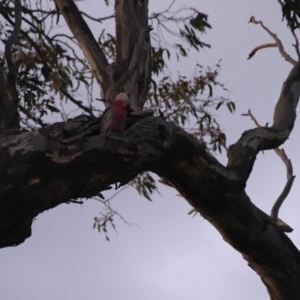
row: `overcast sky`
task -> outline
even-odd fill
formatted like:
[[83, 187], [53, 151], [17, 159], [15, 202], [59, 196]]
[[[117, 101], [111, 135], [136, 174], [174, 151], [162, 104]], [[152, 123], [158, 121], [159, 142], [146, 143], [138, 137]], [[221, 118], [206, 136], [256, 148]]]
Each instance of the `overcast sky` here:
[[[177, 197], [175, 190], [161, 187], [161, 196], [156, 195], [152, 203], [138, 196], [135, 191], [126, 191], [113, 199], [113, 205], [125, 219], [139, 225], [130, 227], [117, 220], [117, 234], [111, 229], [109, 242], [92, 227], [94, 217], [99, 215], [102, 206], [92, 199], [83, 205], [63, 205], [39, 215], [34, 223], [32, 236], [18, 247], [2, 249], [0, 253], [0, 298], [10, 300], [151, 300], [155, 299], [168, 300], [202, 299], [207, 300], [240, 300], [269, 299], [265, 288], [260, 279], [236, 251], [229, 246], [212, 226], [200, 216], [193, 217], [186, 215], [190, 208], [183, 198]], [[176, 0], [190, 6], [197, 6], [198, 10], [209, 15], [209, 22], [213, 28], [202, 39], [213, 47], [198, 53], [192, 53], [184, 63], [171, 63], [174, 74], [179, 70], [188, 76], [192, 74], [196, 63], [206, 66], [213, 65], [221, 58], [222, 71], [219, 78], [230, 91], [230, 98], [236, 102], [237, 109], [234, 115], [221, 111], [217, 112], [218, 119], [227, 135], [228, 144], [234, 143], [244, 131], [254, 127], [250, 119], [240, 115], [250, 109], [261, 123], [272, 122], [274, 106], [279, 96], [282, 84], [291, 68], [275, 48], [261, 50], [251, 60], [247, 60], [249, 52], [258, 45], [273, 41], [261, 28], [248, 22], [252, 15], [261, 20], [282, 39], [286, 49], [295, 58], [291, 35], [281, 20], [281, 12], [276, 0], [230, 0], [184, 1]], [[247, 193], [259, 208], [268, 213], [273, 203], [280, 193], [285, 183], [286, 170], [283, 164], [272, 150], [259, 155], [247, 186]], [[289, 236], [299, 248], [300, 244], [299, 198], [300, 188], [297, 176], [294, 186], [280, 213], [280, 217], [296, 230]], [[295, 175], [300, 174], [299, 139], [300, 127], [297, 123], [291, 136], [284, 146], [287, 154], [292, 160]], [[100, 14], [103, 10], [103, 1], [87, 0], [78, 4]], [[167, 7], [168, 1], [150, 0], [150, 10]], [[225, 155], [219, 160], [226, 164]], [[61, 17], [60, 24], [64, 22]]]

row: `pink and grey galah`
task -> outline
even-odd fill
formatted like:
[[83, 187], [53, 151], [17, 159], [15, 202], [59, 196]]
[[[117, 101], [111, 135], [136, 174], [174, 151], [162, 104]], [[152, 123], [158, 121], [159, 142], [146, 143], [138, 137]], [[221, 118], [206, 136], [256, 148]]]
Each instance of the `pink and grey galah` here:
[[112, 120], [110, 126], [110, 131], [115, 132], [123, 132], [125, 129], [126, 122], [126, 118], [128, 111], [129, 105], [128, 96], [124, 93], [120, 93], [120, 94], [116, 96], [112, 103], [113, 112], [112, 116]]
[[101, 123], [101, 133], [105, 133], [111, 131], [111, 132], [115, 132], [122, 133], [125, 129], [126, 123], [126, 119], [128, 112], [129, 108], [129, 104], [128, 97], [126, 93], [121, 93], [116, 96], [112, 102], [112, 107], [107, 109], [103, 114], [101, 117], [102, 118]]

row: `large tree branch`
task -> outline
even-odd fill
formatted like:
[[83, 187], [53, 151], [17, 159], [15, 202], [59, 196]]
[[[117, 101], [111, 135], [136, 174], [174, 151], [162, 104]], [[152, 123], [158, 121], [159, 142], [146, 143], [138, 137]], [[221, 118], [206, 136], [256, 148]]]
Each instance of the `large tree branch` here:
[[[158, 174], [179, 191], [182, 196], [219, 230], [225, 240], [238, 250], [261, 277], [271, 294], [277, 295], [271, 299], [298, 299], [300, 295], [299, 283], [293, 278], [300, 278], [300, 254], [293, 244], [280, 229], [273, 220], [251, 203], [244, 190], [246, 180], [232, 167], [225, 167], [208, 153], [204, 145], [199, 144], [197, 140], [174, 125], [159, 118], [149, 117], [141, 120], [128, 129], [121, 135], [99, 135], [99, 120], [84, 115], [67, 122], [56, 124], [42, 130], [24, 133], [16, 132], [0, 136], [0, 179], [0, 247], [22, 243], [31, 233], [31, 224], [36, 215], [58, 205], [80, 197], [90, 197], [106, 189], [112, 184], [118, 182], [122, 185], [133, 179], [138, 173], [148, 170]], [[289, 287], [286, 291], [287, 282]]]
[[[65, 123], [56, 124], [35, 132], [15, 132], [3, 133], [0, 138], [0, 247], [22, 243], [31, 233], [31, 224], [36, 215], [48, 209], [77, 198], [90, 197], [106, 189], [113, 183], [126, 184], [142, 171], [153, 171], [178, 190], [182, 196], [219, 230], [225, 240], [241, 253], [255, 271], [260, 275], [270, 294], [272, 299], [300, 299], [300, 288], [297, 280], [300, 276], [300, 253], [272, 219], [252, 204], [244, 190], [249, 175], [257, 154], [261, 150], [275, 148], [284, 142], [292, 130], [299, 96], [300, 76], [300, 68], [298, 64], [292, 70], [283, 86], [282, 92], [274, 113], [282, 116], [275, 116], [272, 128], [258, 128], [245, 132], [236, 144], [230, 147], [228, 168], [222, 165], [208, 153], [204, 145], [199, 144], [197, 140], [174, 125], [160, 118], [148, 117], [136, 122], [121, 135], [106, 134], [99, 135], [100, 119], [82, 116]], [[283, 121], [284, 117], [291, 119]]]
[[104, 90], [109, 84], [109, 80], [106, 68], [108, 67], [108, 63], [106, 58], [102, 50], [99, 46], [92, 33], [82, 16], [75, 3], [71, 0], [54, 0], [67, 23], [67, 24], [74, 36], [78, 42], [81, 48], [93, 71], [98, 82]]

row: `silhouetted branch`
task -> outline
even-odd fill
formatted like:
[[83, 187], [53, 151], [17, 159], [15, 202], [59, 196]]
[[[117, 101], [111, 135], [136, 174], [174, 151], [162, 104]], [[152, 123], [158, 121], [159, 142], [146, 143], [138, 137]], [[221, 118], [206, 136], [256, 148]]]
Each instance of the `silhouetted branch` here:
[[253, 49], [249, 55], [248, 59], [250, 59], [258, 50], [269, 47], [275, 47], [275, 45], [278, 47], [279, 51], [281, 54], [285, 59], [285, 60], [294, 65], [298, 64], [297, 63], [297, 61], [296, 61], [289, 55], [287, 53], [284, 49], [283, 45], [281, 41], [277, 36], [276, 34], [272, 32], [264, 25], [262, 21], [257, 21], [254, 16], [252, 16], [249, 21], [249, 23], [259, 24], [275, 41], [275, 44], [267, 44], [260, 46], [256, 47], [254, 50]]
[[256, 53], [259, 50], [266, 48], [277, 47], [277, 43], [267, 43], [269, 44], [264, 44], [256, 47], [250, 52], [248, 56], [248, 60], [252, 58]]

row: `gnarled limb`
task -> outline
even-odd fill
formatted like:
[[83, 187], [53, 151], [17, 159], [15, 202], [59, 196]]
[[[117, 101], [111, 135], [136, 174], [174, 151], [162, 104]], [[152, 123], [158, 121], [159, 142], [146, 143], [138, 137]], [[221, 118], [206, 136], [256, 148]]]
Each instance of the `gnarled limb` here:
[[180, 194], [203, 216], [216, 227], [226, 241], [241, 253], [248, 263], [260, 276], [273, 300], [300, 299], [300, 287], [296, 278], [300, 278], [300, 253], [288, 238], [278, 227], [272, 219], [253, 205], [244, 191], [247, 179], [251, 172], [257, 153], [262, 150], [275, 148], [284, 142], [292, 130], [294, 122], [294, 114], [289, 110], [295, 110], [298, 102], [300, 81], [300, 68], [297, 64], [292, 70], [283, 86], [283, 90], [276, 109], [285, 108], [281, 112], [292, 119], [288, 122], [274, 122], [275, 126], [268, 128], [258, 128], [247, 131], [228, 151], [229, 162], [226, 168], [208, 153], [204, 144], [200, 144], [196, 139], [171, 123], [160, 118], [150, 117], [142, 118], [126, 130], [122, 135], [106, 134], [99, 135], [100, 119], [84, 116], [80, 116], [67, 122], [55, 124], [34, 132], [13, 132], [0, 135], [0, 246], [4, 247], [21, 243], [31, 234], [31, 224], [37, 214], [61, 204], [78, 198], [91, 197], [100, 193], [114, 183], [125, 185], [138, 174], [144, 171], [151, 171], [159, 175], [166, 182], [177, 189]]
[[[275, 148], [274, 150], [276, 154], [280, 157], [286, 166], [287, 172], [287, 181], [285, 186], [282, 192], [275, 202], [271, 210], [271, 214], [270, 215], [276, 224], [285, 232], [292, 232], [293, 230], [292, 228], [280, 219], [278, 217], [280, 208], [290, 191], [295, 178], [295, 176], [293, 176], [293, 171], [292, 164], [290, 160], [285, 153], [284, 149]], [[245, 114], [241, 114], [244, 116], [249, 116], [253, 122], [254, 122], [257, 127], [262, 127], [255, 118], [250, 110]]]
[[272, 32], [264, 25], [262, 21], [257, 21], [254, 16], [252, 16], [249, 21], [249, 23], [259, 24], [275, 41], [275, 43], [271, 44], [265, 44], [257, 47], [252, 50], [248, 57], [248, 59], [249, 59], [254, 56], [257, 51], [261, 49], [269, 47], [273, 47], [277, 46], [280, 53], [285, 59], [285, 60], [294, 65], [298, 64], [297, 63], [297, 61], [292, 58], [284, 49], [283, 45], [281, 41], [277, 36], [276, 34]]
[[264, 150], [273, 149], [284, 143], [289, 136], [293, 128], [296, 116], [296, 109], [298, 104], [300, 93], [300, 65], [298, 62], [292, 69], [283, 85], [280, 97], [276, 105], [273, 120], [273, 125], [270, 127], [261, 127], [246, 131], [237, 142], [229, 147], [227, 155], [228, 155], [228, 167], [236, 169], [246, 181], [250, 174], [258, 152]]
[[271, 211], [271, 216], [284, 230], [285, 228], [285, 232], [289, 232], [293, 231], [293, 229], [278, 218], [279, 210], [282, 204], [288, 195], [292, 187], [295, 177], [293, 174], [293, 170], [291, 161], [290, 160], [285, 153], [284, 149], [275, 148], [274, 150], [276, 153], [282, 160], [286, 166], [287, 172], [287, 181], [285, 186], [282, 192], [277, 199], [274, 204]]
[[[22, 243], [31, 233], [31, 224], [36, 215], [43, 211], [74, 199], [93, 196], [106, 189], [113, 183], [118, 182], [123, 185], [133, 179], [138, 173], [148, 170], [156, 173], [178, 190], [183, 197], [217, 228], [227, 242], [237, 249], [261, 277], [274, 299], [298, 299], [300, 295], [299, 283], [292, 278], [300, 278], [300, 253], [291, 242], [269, 217], [252, 204], [244, 191], [245, 183], [244, 179], [234, 168], [222, 166], [197, 140], [174, 125], [160, 118], [148, 117], [140, 120], [121, 135], [99, 135], [99, 119], [82, 116], [64, 123], [56, 124], [35, 132], [26, 132], [0, 136], [0, 247]], [[289, 290], [285, 288], [288, 282]], [[39, 164], [34, 163], [38, 160]]]

